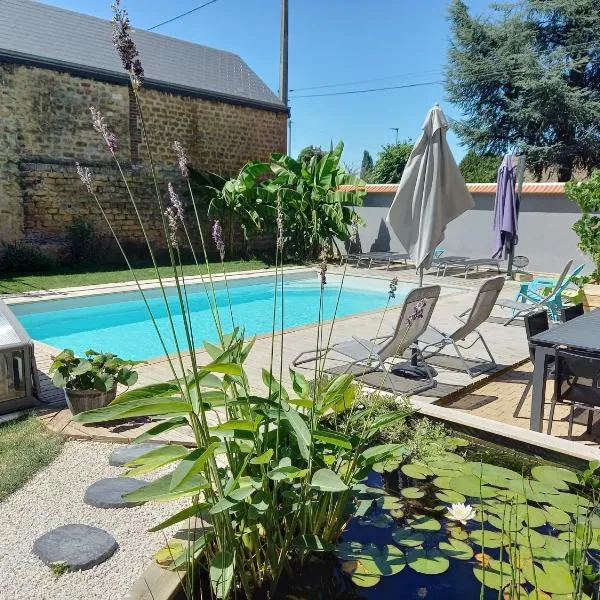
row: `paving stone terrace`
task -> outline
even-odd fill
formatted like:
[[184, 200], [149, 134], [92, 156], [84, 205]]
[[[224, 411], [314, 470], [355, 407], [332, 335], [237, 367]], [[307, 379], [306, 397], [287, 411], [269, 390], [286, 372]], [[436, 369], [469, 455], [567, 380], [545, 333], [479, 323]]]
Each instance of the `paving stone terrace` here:
[[[505, 327], [501, 324], [502, 312], [495, 311], [490, 319], [480, 327], [498, 363], [498, 372], [473, 378], [458, 369], [458, 362], [452, 357], [429, 361], [438, 371], [437, 388], [411, 398], [424, 414], [446, 419], [461, 413], [474, 416], [473, 427], [483, 425], [488, 429], [506, 430], [507, 438], [519, 433], [551, 448], [552, 440], [527, 431], [530, 403], [526, 402], [518, 419], [512, 419], [513, 405], [526, 383], [526, 377], [521, 375], [518, 384], [511, 380], [511, 373], [525, 373], [511, 369], [528, 363], [528, 351], [522, 324]], [[54, 389], [46, 375], [52, 356], [58, 350], [36, 342], [36, 356], [42, 379], [43, 398], [48, 404], [39, 410], [39, 415], [50, 428], [74, 438], [127, 443], [152, 425], [143, 419], [106, 426], [82, 426], [72, 421], [70, 411], [65, 407], [62, 391]], [[442, 293], [431, 323], [443, 331], [451, 331], [458, 325], [455, 317], [472, 305], [478, 287], [485, 278], [496, 273], [484, 272], [475, 273], [466, 280], [461, 276], [438, 277], [434, 275], [425, 275], [424, 284], [442, 284]], [[371, 338], [383, 316], [382, 333], [392, 330], [400, 308], [392, 308], [384, 316], [382, 310], [341, 318], [336, 321], [331, 338], [333, 343], [356, 337]], [[288, 384], [287, 367], [299, 352], [314, 347], [317, 326], [309, 325], [286, 330], [282, 343], [281, 335], [275, 336], [275, 354], [283, 357], [284, 383]], [[245, 366], [254, 392], [265, 392], [260, 370], [269, 363], [272, 342], [270, 334], [258, 337]], [[137, 386], [170, 380], [171, 372], [166, 356], [138, 366], [140, 377]], [[395, 275], [403, 282], [415, 283], [418, 279], [412, 270], [404, 267], [389, 269], [358, 269], [351, 267], [352, 274], [391, 279]], [[191, 431], [181, 428], [158, 437], [158, 441], [194, 445]], [[483, 357], [482, 348], [478, 344], [464, 353], [469, 360]], [[501, 295], [505, 297], [513, 297], [518, 285], [508, 281]], [[98, 288], [90, 287], [60, 294], [81, 294], [98, 293]], [[559, 436], [567, 434], [564, 424], [558, 419], [553, 434]], [[587, 436], [585, 442], [595, 450], [599, 438]], [[208, 362], [210, 357], [203, 351], [197, 351], [198, 360]], [[397, 385], [409, 390], [412, 384], [396, 378]], [[478, 404], [472, 398], [481, 396], [488, 397], [488, 401]], [[564, 417], [562, 408], [557, 410], [557, 419]], [[567, 444], [563, 450], [576, 454]], [[445, 410], [445, 406], [455, 408], [458, 412]], [[576, 425], [576, 439], [582, 434]], [[331, 267], [331, 272], [339, 272], [339, 267]], [[446, 356], [452, 356], [452, 350], [446, 349]], [[212, 422], [216, 424], [218, 416], [215, 412]], [[365, 383], [374, 383], [367, 375]], [[122, 286], [112, 286], [116, 292]]]

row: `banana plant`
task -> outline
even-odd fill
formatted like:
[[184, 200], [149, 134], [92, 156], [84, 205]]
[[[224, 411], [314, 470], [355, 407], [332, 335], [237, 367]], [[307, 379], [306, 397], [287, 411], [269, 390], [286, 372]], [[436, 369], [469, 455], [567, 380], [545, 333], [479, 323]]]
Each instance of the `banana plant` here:
[[336, 148], [320, 157], [313, 156], [308, 164], [303, 164], [289, 156], [281, 154], [271, 154], [270, 167], [274, 177], [265, 183], [264, 188], [274, 195], [279, 194], [284, 217], [287, 252], [298, 257], [313, 259], [317, 258], [323, 246], [331, 248], [337, 245], [337, 240], [344, 241], [349, 239], [353, 230], [361, 221], [354, 208], [361, 205], [366, 194], [365, 183], [359, 178], [346, 172], [340, 163], [344, 145], [341, 141]]

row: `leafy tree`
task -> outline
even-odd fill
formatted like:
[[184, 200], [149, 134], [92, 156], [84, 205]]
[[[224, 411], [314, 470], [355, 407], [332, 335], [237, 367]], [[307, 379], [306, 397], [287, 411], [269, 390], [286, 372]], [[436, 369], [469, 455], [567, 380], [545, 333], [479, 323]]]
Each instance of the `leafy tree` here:
[[600, 170], [595, 170], [587, 181], [571, 181], [566, 184], [565, 189], [568, 197], [578, 204], [582, 214], [580, 219], [573, 225], [573, 229], [579, 238], [579, 248], [591, 257], [595, 265], [595, 269], [590, 278], [594, 282], [600, 281], [600, 218], [598, 214], [600, 210]]
[[364, 180], [368, 179], [368, 175], [373, 168], [374, 164], [373, 159], [369, 152], [366, 150], [364, 150], [360, 171], [360, 177]]
[[463, 0], [453, 0], [450, 10], [452, 38], [449, 52], [446, 85], [449, 100], [460, 107], [467, 118], [455, 124], [455, 129], [464, 142], [478, 153], [502, 154], [515, 149], [526, 151], [528, 166], [539, 179], [545, 170], [556, 169], [559, 181], [568, 181], [576, 169], [589, 170], [600, 163], [600, 130], [597, 126], [600, 109], [600, 45], [598, 41], [600, 26], [600, 12], [597, 0], [523, 0], [517, 3], [491, 6], [494, 13], [491, 18], [472, 16]]
[[[350, 239], [353, 230], [360, 220], [353, 207], [361, 204], [366, 191], [360, 188], [365, 183], [357, 177], [348, 173], [340, 163], [344, 145], [341, 141], [334, 149], [321, 157], [313, 156], [308, 164], [304, 165], [289, 156], [281, 154], [272, 154], [270, 167], [275, 176], [264, 184], [264, 189], [268, 191], [272, 205], [279, 199], [281, 204], [285, 242], [284, 251], [290, 257], [303, 259], [317, 259], [323, 247], [336, 247], [336, 240], [346, 241]], [[343, 190], [338, 189], [344, 185], [357, 187], [357, 189]]]
[[470, 149], [469, 151], [460, 162], [459, 167], [462, 175], [467, 183], [495, 183], [497, 180], [497, 174], [503, 157], [489, 153], [480, 154]]
[[402, 176], [402, 174], [410, 156], [413, 146], [412, 141], [406, 141], [396, 144], [389, 144], [384, 146], [378, 156], [376, 163], [370, 171], [368, 177], [368, 181], [374, 183], [398, 183]]
[[321, 159], [326, 153], [321, 147], [313, 146], [308, 146], [302, 149], [298, 157], [298, 161], [303, 165], [308, 165], [313, 157], [317, 156], [317, 160]]

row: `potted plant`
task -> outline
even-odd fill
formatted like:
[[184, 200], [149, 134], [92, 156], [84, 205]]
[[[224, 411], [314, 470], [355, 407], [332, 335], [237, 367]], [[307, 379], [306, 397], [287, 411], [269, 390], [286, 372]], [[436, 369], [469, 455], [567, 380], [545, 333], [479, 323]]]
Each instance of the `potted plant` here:
[[136, 383], [139, 374], [130, 367], [136, 362], [124, 360], [111, 353], [100, 353], [90, 349], [84, 352], [82, 356], [77, 356], [71, 349], [65, 349], [54, 357], [49, 371], [54, 385], [64, 389], [68, 405], [73, 414], [106, 406], [116, 397], [117, 383], [128, 387]]
[[591, 308], [600, 307], [600, 214], [600, 170], [595, 170], [586, 181], [570, 181], [565, 186], [565, 192], [570, 199], [577, 203], [581, 210], [581, 218], [572, 226], [579, 238], [579, 248], [593, 259], [594, 270], [591, 274], [579, 279], [578, 283], [582, 291], [582, 297], [585, 308]]

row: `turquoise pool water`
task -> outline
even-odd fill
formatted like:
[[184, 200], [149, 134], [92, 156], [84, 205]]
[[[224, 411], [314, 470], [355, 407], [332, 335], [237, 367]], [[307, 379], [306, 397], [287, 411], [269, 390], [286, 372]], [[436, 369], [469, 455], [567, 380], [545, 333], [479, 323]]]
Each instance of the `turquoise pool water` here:
[[[17, 304], [10, 307], [32, 338], [59, 348], [70, 348], [77, 352], [92, 348], [99, 351], [111, 351], [131, 360], [143, 360], [163, 355], [164, 351], [138, 292], [120, 292], [84, 297]], [[271, 332], [273, 311], [274, 281], [273, 276], [259, 276], [229, 282], [235, 324], [245, 328], [247, 336]], [[284, 286], [284, 327], [288, 328], [317, 322], [319, 306], [319, 281], [317, 273], [286, 275]], [[337, 316], [345, 316], [380, 308], [386, 306], [388, 287], [386, 281], [359, 277], [345, 277]], [[215, 342], [218, 338], [204, 290], [199, 284], [188, 287], [188, 294], [195, 345], [199, 347], [204, 340]], [[174, 352], [176, 348], [159, 290], [153, 289], [148, 292], [150, 306], [166, 342], [168, 353]], [[341, 276], [329, 275], [324, 296], [324, 310], [325, 320], [333, 317], [341, 281]], [[177, 336], [186, 348], [183, 324], [178, 300], [173, 289], [168, 291], [170, 308], [175, 317]], [[232, 330], [225, 288], [217, 283], [217, 299], [225, 332]], [[399, 304], [412, 287], [400, 284], [392, 304]]]

